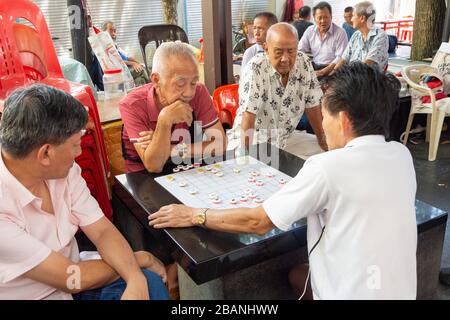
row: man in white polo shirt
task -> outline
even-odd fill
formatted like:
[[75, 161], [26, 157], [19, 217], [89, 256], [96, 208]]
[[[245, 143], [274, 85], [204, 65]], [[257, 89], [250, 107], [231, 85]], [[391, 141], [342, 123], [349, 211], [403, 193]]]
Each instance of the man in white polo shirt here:
[[[198, 225], [216, 230], [263, 234], [275, 227], [286, 230], [295, 222], [307, 216], [308, 228], [307, 236], [312, 290], [315, 299], [416, 299], [416, 260], [417, 232], [415, 216], [416, 181], [412, 158], [407, 148], [397, 142], [386, 142], [391, 115], [395, 109], [400, 85], [393, 75], [384, 74], [376, 68], [356, 61], [342, 68], [327, 81], [328, 87], [322, 103], [323, 123], [327, 145], [331, 151], [310, 157], [296, 176], [282, 189], [268, 199], [259, 207], [222, 210], [212, 210], [175, 205], [166, 206], [149, 216], [150, 224], [156, 228], [183, 227]], [[298, 283], [292, 283], [300, 296], [304, 288]]]

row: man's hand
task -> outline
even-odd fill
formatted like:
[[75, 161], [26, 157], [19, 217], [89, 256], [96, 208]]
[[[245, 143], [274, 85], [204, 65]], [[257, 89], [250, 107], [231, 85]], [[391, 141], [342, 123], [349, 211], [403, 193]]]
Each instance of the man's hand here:
[[147, 284], [147, 280], [145, 276], [140, 271], [140, 274], [133, 275], [127, 282], [126, 288], [120, 300], [149, 300], [149, 290]]
[[131, 66], [133, 70], [137, 72], [141, 72], [143, 70], [143, 66], [139, 63], [137, 62], [131, 61]]
[[324, 69], [316, 71], [316, 77], [319, 78], [323, 76], [324, 76], [324, 72], [322, 70]]
[[170, 205], [161, 207], [159, 211], [155, 213], [149, 215], [149, 225], [155, 228], [182, 227], [189, 227], [193, 226], [192, 220], [195, 209], [193, 208], [182, 205]]
[[164, 283], [168, 282], [167, 281], [167, 273], [164, 265], [160, 260], [150, 253], [146, 251], [139, 251], [134, 253], [137, 261], [141, 268], [144, 268], [149, 270], [155, 273], [161, 277]]
[[326, 141], [326, 137], [324, 133], [320, 134], [317, 137], [318, 142], [322, 150], [327, 151], [328, 151], [328, 147]]
[[152, 139], [154, 131], [150, 130], [151, 131], [143, 131], [139, 133], [140, 136], [134, 144], [138, 147], [145, 151]]
[[186, 103], [179, 100], [163, 108], [160, 113], [158, 117], [158, 122], [161, 118], [168, 123], [172, 124], [185, 123], [189, 126], [191, 126], [193, 120], [193, 116], [192, 114], [193, 110], [191, 106], [187, 103]]

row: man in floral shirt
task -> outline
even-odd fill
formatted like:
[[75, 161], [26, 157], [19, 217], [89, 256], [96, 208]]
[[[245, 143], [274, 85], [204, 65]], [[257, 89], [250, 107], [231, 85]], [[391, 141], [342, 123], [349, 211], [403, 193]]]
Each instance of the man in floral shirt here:
[[357, 29], [350, 40], [340, 62], [336, 65], [335, 69], [339, 68], [345, 63], [349, 63], [353, 61], [361, 61], [366, 64], [372, 65], [377, 65], [380, 71], [384, 71], [388, 64], [388, 51], [389, 43], [387, 34], [382, 30], [373, 26], [376, 12], [372, 3], [367, 1], [365, 1], [355, 5], [352, 19], [353, 27]]
[[[311, 63], [305, 54], [297, 51], [298, 41], [297, 30], [287, 23], [279, 23], [272, 26], [268, 31], [265, 46], [265, 54], [259, 54], [251, 59], [248, 66], [245, 70], [239, 90], [240, 104], [233, 127], [228, 133], [229, 149], [248, 147], [252, 144], [268, 142], [297, 155], [310, 155], [327, 149], [321, 121], [320, 100], [322, 96], [322, 92]], [[313, 135], [301, 134], [294, 129], [302, 116], [305, 111], [317, 137], [320, 149]], [[309, 150], [305, 150], [305, 143], [309, 139]], [[311, 139], [314, 144], [311, 151]]]

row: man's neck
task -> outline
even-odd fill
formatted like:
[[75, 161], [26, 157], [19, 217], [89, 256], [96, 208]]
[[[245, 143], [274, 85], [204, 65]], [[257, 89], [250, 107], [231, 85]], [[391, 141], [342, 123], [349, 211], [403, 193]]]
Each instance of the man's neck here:
[[161, 110], [166, 106], [162, 101], [161, 103], [160, 94], [159, 95], [158, 91], [155, 87], [154, 94], [154, 98], [156, 105], [160, 111]]
[[331, 24], [329, 27], [330, 28], [328, 28], [325, 30], [320, 30], [319, 28], [319, 33], [322, 39], [324, 37], [330, 29], [331, 28]]
[[44, 182], [43, 178], [36, 174], [36, 170], [34, 170], [34, 167], [30, 165], [26, 158], [22, 159], [16, 159], [2, 150], [1, 155], [4, 163], [9, 172], [27, 189], [32, 193], [36, 195], [36, 190], [40, 190], [41, 187]]
[[358, 30], [362, 33], [364, 40], [366, 40], [368, 36], [368, 34], [370, 31], [370, 29], [365, 25], [363, 26]]

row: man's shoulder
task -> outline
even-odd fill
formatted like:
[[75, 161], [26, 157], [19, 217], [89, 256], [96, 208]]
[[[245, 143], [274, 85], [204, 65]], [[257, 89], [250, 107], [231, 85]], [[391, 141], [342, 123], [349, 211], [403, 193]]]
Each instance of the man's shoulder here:
[[120, 108], [137, 107], [141, 106], [146, 105], [147, 99], [149, 92], [153, 87], [153, 83], [149, 83], [138, 88], [129, 93], [121, 100], [119, 104]]
[[303, 37], [308, 36], [315, 31], [316, 26], [314, 24], [310, 24], [312, 25], [307, 26], [304, 33], [302, 38], [303, 40]]
[[343, 27], [338, 26], [337, 24], [333, 23], [334, 32], [338, 34], [344, 34], [346, 37], [346, 32]]

